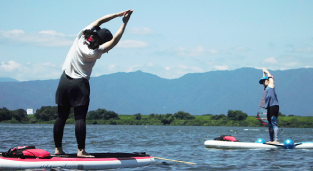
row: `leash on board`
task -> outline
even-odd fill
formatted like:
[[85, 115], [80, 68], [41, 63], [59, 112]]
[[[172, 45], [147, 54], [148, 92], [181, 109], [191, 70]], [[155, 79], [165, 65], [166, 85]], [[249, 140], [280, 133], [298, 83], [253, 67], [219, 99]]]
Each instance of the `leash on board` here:
[[170, 161], [179, 162], [187, 164], [192, 164], [193, 165], [197, 163], [188, 162], [176, 160], [167, 159], [158, 157], [154, 157], [155, 159], [166, 160]]

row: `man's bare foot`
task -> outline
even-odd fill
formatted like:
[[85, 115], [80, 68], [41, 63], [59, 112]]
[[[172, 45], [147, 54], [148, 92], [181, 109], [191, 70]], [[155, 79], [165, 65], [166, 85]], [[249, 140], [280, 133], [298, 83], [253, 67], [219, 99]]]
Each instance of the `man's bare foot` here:
[[80, 157], [93, 158], [96, 156], [91, 155], [84, 150], [86, 149], [78, 149], [78, 151], [77, 156]]
[[274, 141], [267, 141], [269, 142], [265, 142], [268, 144], [272, 143]]
[[62, 147], [56, 147], [55, 150], [55, 155], [64, 155], [67, 154], [63, 151]]
[[278, 141], [271, 141], [267, 142], [267, 144], [278, 144], [280, 142]]

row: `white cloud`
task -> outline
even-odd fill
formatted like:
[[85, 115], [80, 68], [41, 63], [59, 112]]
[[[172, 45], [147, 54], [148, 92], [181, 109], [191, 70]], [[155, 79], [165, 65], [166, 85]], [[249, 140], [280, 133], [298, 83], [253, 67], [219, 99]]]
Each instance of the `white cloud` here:
[[246, 47], [235, 47], [235, 50], [240, 51], [248, 51], [250, 49]]
[[205, 70], [201, 68], [193, 66], [183, 65], [179, 65], [177, 66], [171, 67], [170, 69], [165, 71], [160, 74], [162, 77], [170, 79], [177, 78], [178, 78], [186, 74], [191, 73], [201, 73], [205, 72]]
[[116, 67], [116, 65], [114, 64], [110, 64], [112, 65], [109, 65], [108, 69], [110, 70], [114, 70]]
[[299, 63], [295, 62], [289, 62], [291, 63], [286, 63], [283, 65], [287, 66], [292, 67], [297, 65]]
[[216, 69], [219, 70], [229, 70], [229, 67], [227, 66], [212, 66]]
[[62, 72], [61, 67], [51, 63], [31, 63], [21, 64], [17, 62], [13, 61], [10, 61], [6, 62], [1, 62], [0, 69], [0, 77], [8, 77], [16, 79], [20, 81], [36, 80], [40, 80], [55, 79], [59, 78]]
[[178, 46], [177, 51], [176, 49], [178, 55], [181, 56], [200, 56], [204, 55], [205, 51], [203, 47], [201, 46], [197, 46], [199, 47], [188, 49], [189, 48], [179, 47]]
[[11, 61], [6, 62], [8, 63], [2, 62], [1, 63], [0, 68], [4, 70], [5, 71], [12, 71], [20, 68], [21, 66], [22, 65], [16, 62], [11, 60]]
[[[205, 72], [205, 70], [196, 66], [183, 65], [167, 66], [157, 64], [153, 64], [153, 66], [151, 62], [150, 62], [143, 64], [133, 65], [130, 67], [120, 67], [114, 70], [114, 72], [134, 72], [140, 70], [140, 71], [153, 74], [163, 78], [170, 79], [178, 78], [186, 74], [191, 73], [201, 73]], [[102, 74], [97, 74], [96, 76], [102, 75], [106, 72], [106, 74], [112, 73], [112, 72], [103, 71]], [[93, 74], [95, 77], [94, 73]]]
[[272, 63], [277, 63], [277, 60], [273, 57], [269, 57], [271, 58], [267, 58], [263, 60], [263, 63], [269, 63], [274, 64]]
[[125, 41], [120, 41], [117, 45], [117, 47], [130, 48], [138, 48], [147, 47], [148, 45], [148, 43], [142, 41], [130, 40], [123, 40]]
[[183, 65], [179, 65], [174, 68], [177, 68], [185, 70], [189, 70], [193, 72], [203, 72], [205, 71], [201, 68], [192, 66]]
[[186, 69], [190, 67], [183, 65], [178, 65], [177, 67], [182, 69]]
[[[125, 72], [131, 72], [135, 71], [140, 70], [138, 67], [141, 67], [141, 65], [134, 65], [132, 66], [128, 68], [127, 68]], [[136, 69], [137, 67], [138, 69]]]
[[2, 31], [0, 32], [4, 35], [3, 36], [7, 37], [12, 36], [16, 36], [22, 34], [24, 34], [24, 31], [23, 30], [19, 30], [15, 29], [16, 30]]
[[134, 27], [136, 28], [131, 28], [129, 32], [133, 34], [139, 34], [143, 35], [150, 34], [154, 34], [154, 31], [151, 29], [147, 27], [140, 28], [138, 27]]
[[161, 67], [157, 70], [156, 70], [159, 76], [165, 78], [170, 79], [177, 78], [189, 73], [201, 73], [205, 72], [205, 70], [199, 67], [184, 65], [176, 65], [178, 66], [174, 66], [168, 67], [170, 66], [162, 67]]
[[62, 33], [59, 33], [55, 31], [51, 30], [47, 30], [41, 31], [37, 33], [29, 33], [22, 31], [24, 30], [20, 30], [14, 29], [16, 30], [12, 30], [6, 31], [0, 30], [0, 41], [6, 43], [20, 43], [30, 45], [52, 47], [71, 46], [73, 42], [73, 35], [71, 35], [67, 36]]
[[299, 48], [295, 49], [295, 52], [306, 53], [313, 53], [313, 47], [307, 47], [305, 48]]
[[55, 36], [60, 36], [64, 37], [65, 35], [62, 33], [57, 33], [56, 31], [52, 30], [42, 30], [44, 31], [40, 31], [39, 34], [43, 34]]
[[45, 63], [40, 64], [43, 66], [51, 66], [56, 67], [56, 65], [49, 62]]
[[216, 54], [218, 51], [215, 49], [211, 49], [208, 51], [212, 54]]

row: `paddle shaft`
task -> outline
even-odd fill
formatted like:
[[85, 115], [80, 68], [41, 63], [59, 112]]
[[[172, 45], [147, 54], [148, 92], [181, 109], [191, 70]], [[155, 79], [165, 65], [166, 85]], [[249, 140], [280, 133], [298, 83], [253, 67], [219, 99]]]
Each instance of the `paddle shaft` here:
[[193, 165], [197, 163], [188, 162], [176, 160], [167, 159], [158, 157], [154, 157], [155, 159], [166, 160], [170, 161], [179, 162], [187, 164], [192, 164]]

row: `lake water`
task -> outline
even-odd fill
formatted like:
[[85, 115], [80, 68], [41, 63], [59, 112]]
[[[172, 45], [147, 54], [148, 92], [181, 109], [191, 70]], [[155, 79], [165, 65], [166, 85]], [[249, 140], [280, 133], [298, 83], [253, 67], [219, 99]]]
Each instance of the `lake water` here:
[[[197, 126], [130, 126], [108, 125], [87, 125], [87, 131], [86, 150], [91, 153], [100, 152], [147, 152], [147, 154], [157, 157], [196, 163], [196, 165], [192, 165], [181, 163], [156, 159], [155, 163], [145, 167], [137, 168], [117, 169], [134, 171], [141, 170], [313, 170], [313, 150], [288, 149], [270, 150], [231, 150], [209, 149], [205, 148], [204, 143], [205, 140], [213, 139], [221, 135], [232, 135], [241, 141], [248, 141], [253, 142], [260, 138], [268, 140], [268, 132], [267, 127], [219, 127]], [[31, 125], [25, 124], [0, 124], [0, 152], [4, 152], [13, 146], [26, 145], [34, 145], [38, 148], [42, 148], [53, 154], [54, 153], [53, 126], [49, 124], [45, 125], [35, 124]], [[280, 142], [290, 138], [296, 142], [307, 141], [313, 141], [313, 128], [283, 128], [280, 134]], [[63, 141], [63, 148], [68, 153], [77, 153], [77, 148], [74, 130], [75, 125], [66, 125]]]

